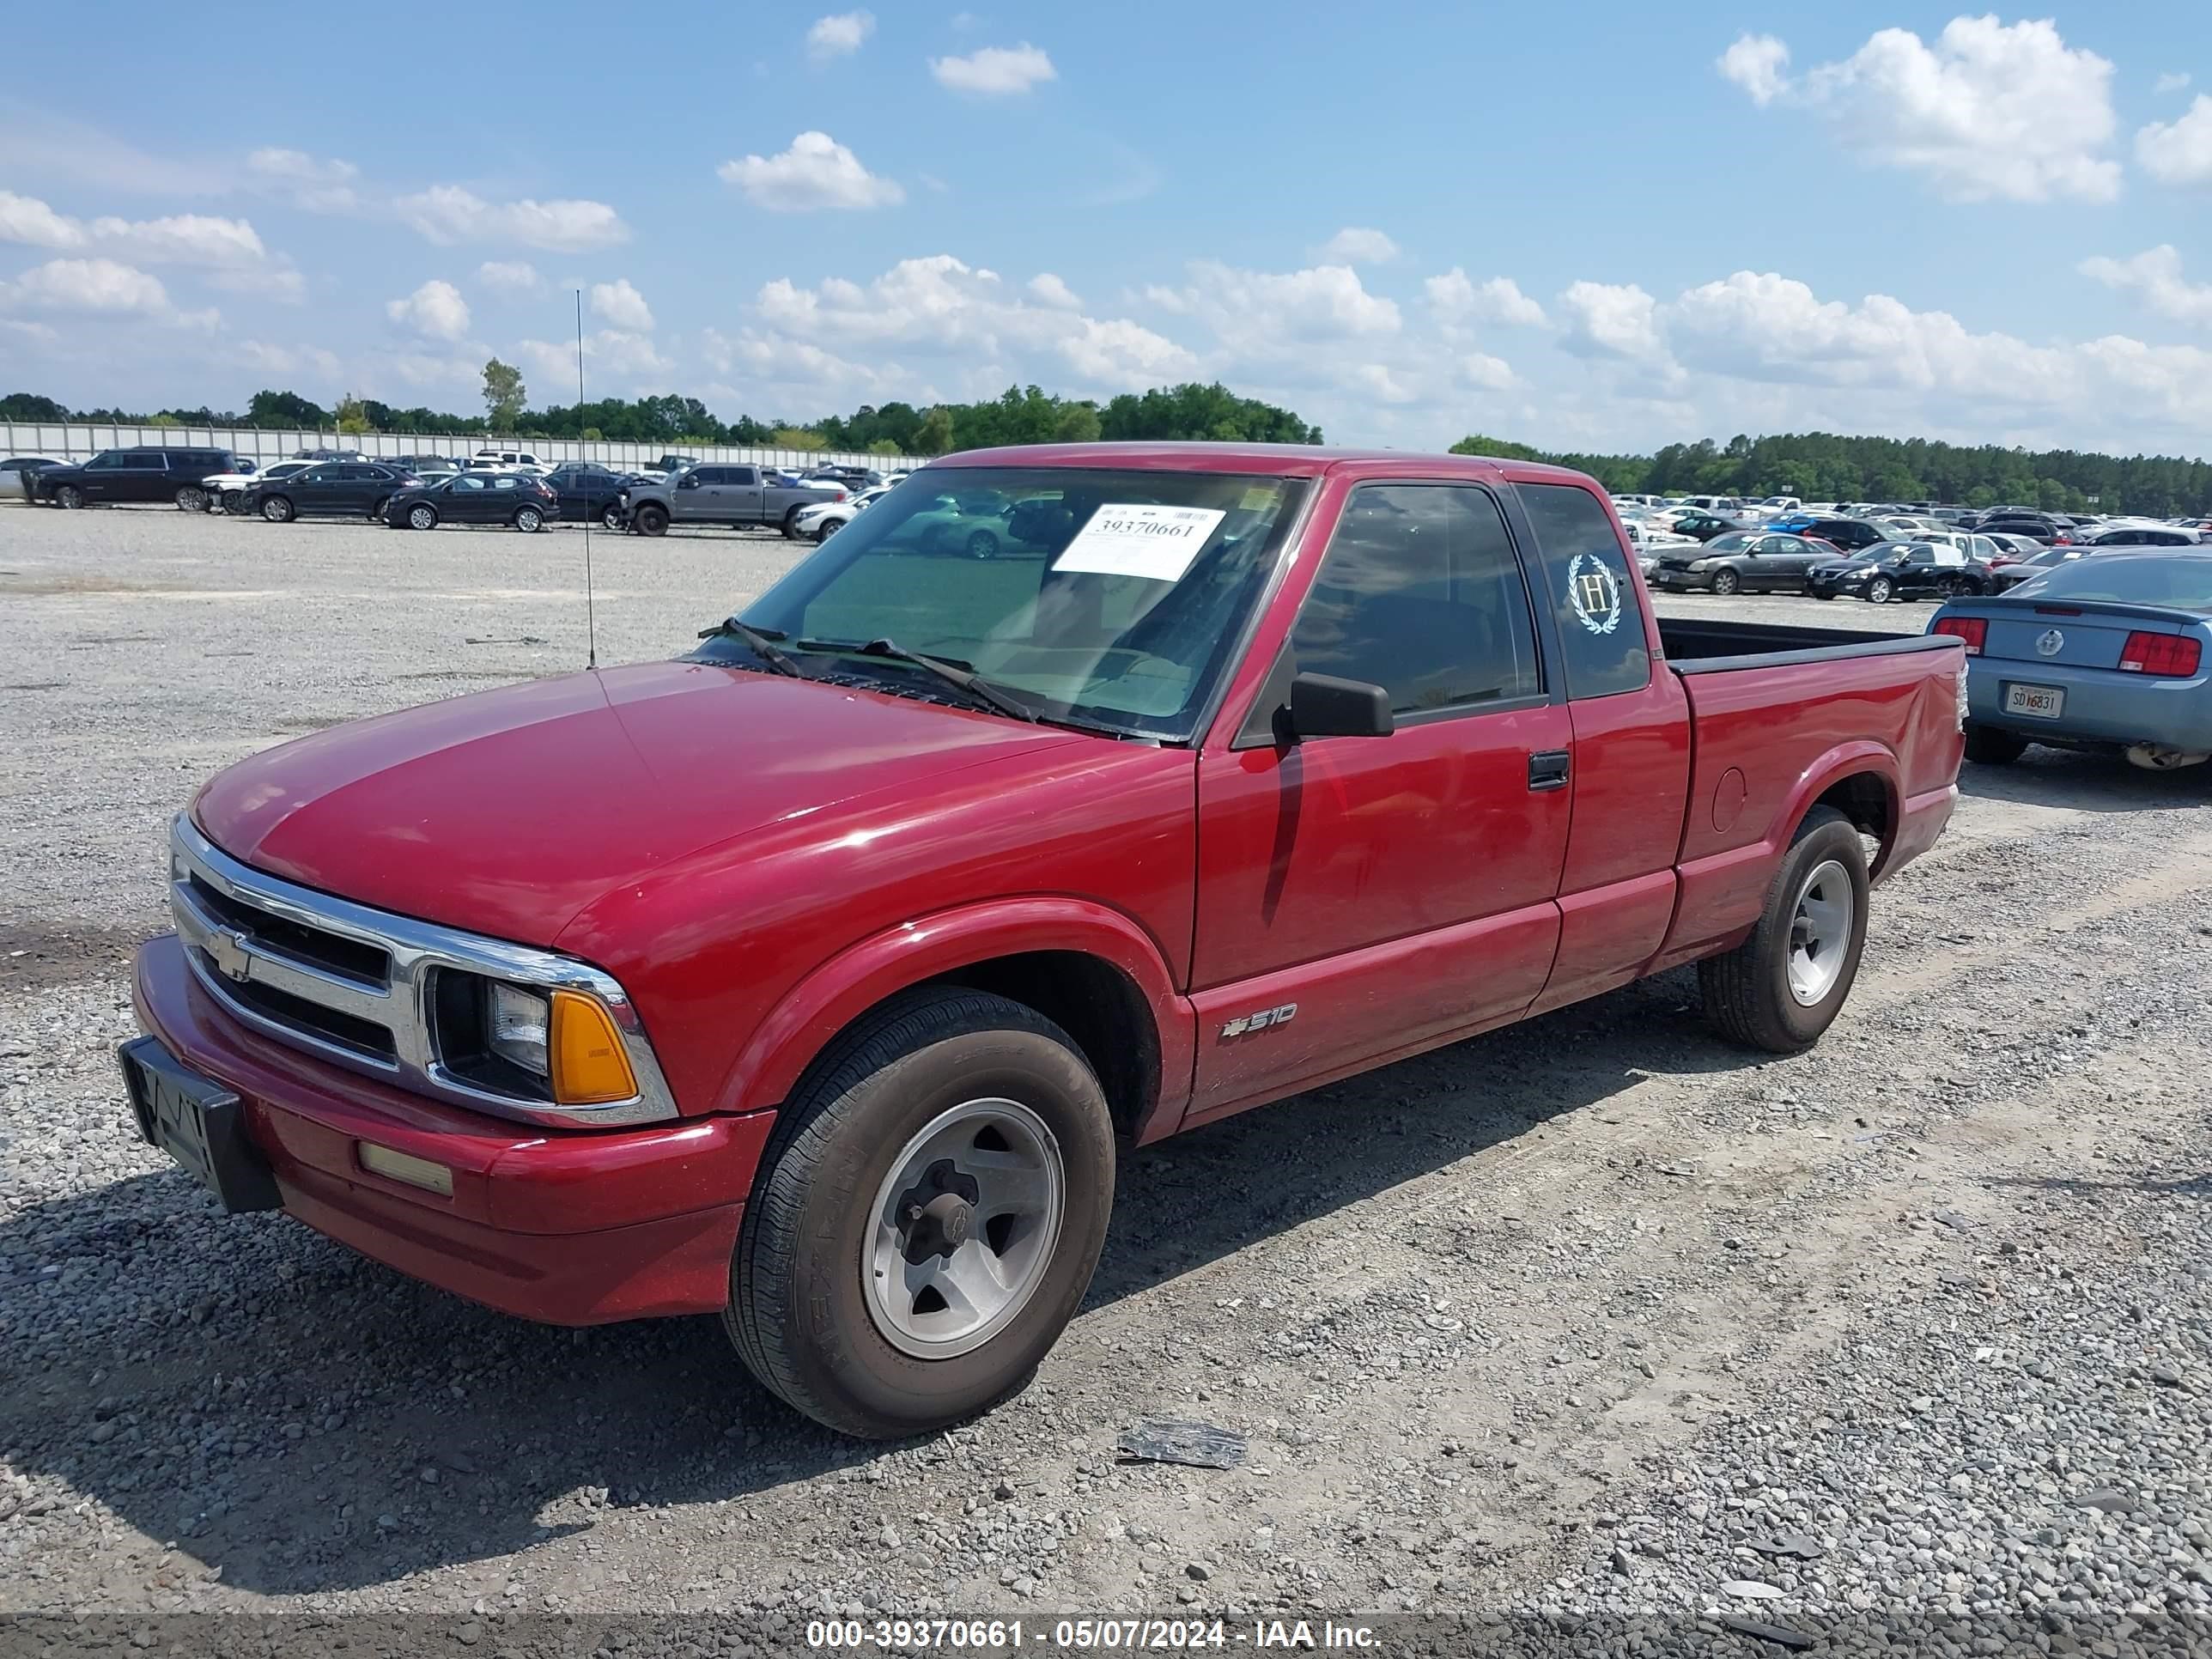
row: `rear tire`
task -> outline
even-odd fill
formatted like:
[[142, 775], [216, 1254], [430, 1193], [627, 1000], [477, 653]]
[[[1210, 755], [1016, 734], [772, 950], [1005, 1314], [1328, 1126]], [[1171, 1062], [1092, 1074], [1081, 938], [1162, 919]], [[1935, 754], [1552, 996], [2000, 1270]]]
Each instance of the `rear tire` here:
[[611, 532], [617, 532], [623, 528], [624, 521], [623, 512], [619, 506], [611, 504], [604, 508], [599, 516], [603, 527]]
[[[983, 1412], [1024, 1387], [1079, 1306], [1100, 1255], [1111, 1206], [1115, 1161], [1110, 1115], [1097, 1078], [1070, 1037], [1035, 1010], [997, 996], [949, 988], [912, 992], [836, 1042], [783, 1109], [744, 1213], [724, 1321], [731, 1340], [762, 1382], [797, 1409], [842, 1433], [890, 1439], [933, 1431]], [[991, 1297], [970, 1305], [951, 1280], [987, 1254], [990, 1286], [1015, 1286], [988, 1316]], [[943, 1275], [916, 1288], [915, 1267], [928, 1279], [943, 1249]], [[930, 1304], [934, 1282], [956, 1291]]]
[[173, 498], [179, 510], [188, 512], [204, 512], [207, 510], [207, 492], [200, 486], [186, 486], [178, 489]]
[[798, 521], [802, 507], [797, 504], [787, 510], [781, 521], [781, 532], [787, 539], [799, 539]]
[[668, 526], [668, 518], [665, 510], [655, 506], [648, 505], [639, 509], [635, 516], [635, 527], [643, 534], [651, 537], [659, 537], [665, 533]]
[[1970, 763], [1985, 765], [2007, 765], [2017, 761], [2028, 745], [2028, 740], [2007, 732], [1975, 722], [1968, 722], [1964, 730], [1964, 757]]
[[969, 558], [978, 560], [987, 560], [995, 557], [999, 551], [1000, 544], [997, 536], [992, 532], [980, 529], [970, 533], [963, 541], [963, 551]]
[[542, 529], [544, 522], [543, 514], [536, 507], [526, 505], [516, 511], [513, 522], [515, 528], [526, 533], [534, 533]]
[[1813, 1047], [1839, 1012], [1856, 976], [1864, 943], [1870, 884], [1858, 830], [1834, 808], [1815, 805], [1799, 826], [1772, 883], [1759, 921], [1742, 945], [1698, 964], [1706, 1018], [1730, 1042], [1773, 1053], [1795, 1054]]

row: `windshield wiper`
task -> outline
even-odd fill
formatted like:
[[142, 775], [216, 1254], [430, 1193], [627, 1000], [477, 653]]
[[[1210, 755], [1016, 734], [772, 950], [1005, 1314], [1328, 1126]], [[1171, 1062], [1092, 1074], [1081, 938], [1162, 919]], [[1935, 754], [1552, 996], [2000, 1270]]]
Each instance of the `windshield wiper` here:
[[802, 651], [838, 652], [900, 661], [917, 666], [1000, 713], [1031, 723], [1040, 722], [1039, 714], [994, 689], [966, 665], [950, 659], [909, 651], [884, 636], [863, 642], [800, 639], [795, 647]]
[[788, 637], [781, 630], [756, 629], [732, 617], [725, 619], [714, 628], [701, 631], [698, 636], [702, 640], [719, 636], [737, 637], [748, 646], [776, 672], [795, 678], [808, 678], [791, 658], [777, 647], [777, 642]]

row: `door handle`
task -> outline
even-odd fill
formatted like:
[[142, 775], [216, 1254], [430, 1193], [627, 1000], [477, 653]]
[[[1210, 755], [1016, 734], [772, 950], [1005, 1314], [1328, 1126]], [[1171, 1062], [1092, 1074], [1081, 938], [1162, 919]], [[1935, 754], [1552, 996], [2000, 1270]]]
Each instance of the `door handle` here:
[[1531, 793], [1555, 791], [1565, 788], [1569, 781], [1569, 752], [1565, 750], [1531, 752], [1528, 763], [1528, 783]]

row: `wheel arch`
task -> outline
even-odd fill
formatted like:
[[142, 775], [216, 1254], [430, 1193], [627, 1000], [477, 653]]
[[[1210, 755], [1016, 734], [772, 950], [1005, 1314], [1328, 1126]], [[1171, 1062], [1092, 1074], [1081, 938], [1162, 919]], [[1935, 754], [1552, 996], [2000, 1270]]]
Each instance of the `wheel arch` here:
[[1870, 873], [1880, 873], [1894, 847], [1902, 814], [1903, 787], [1895, 756], [1879, 744], [1861, 740], [1831, 751], [1808, 770], [1778, 820], [1777, 846], [1786, 848], [1813, 808], [1826, 805], [1841, 812], [1861, 833], [1878, 842], [1877, 854], [1869, 861]]
[[1033, 1008], [1066, 1030], [1100, 1078], [1119, 1133], [1141, 1142], [1171, 1129], [1188, 1102], [1194, 1041], [1194, 1018], [1156, 945], [1135, 921], [1107, 907], [1079, 899], [1042, 896], [939, 914], [894, 928], [848, 948], [810, 972], [762, 1021], [726, 1074], [716, 1109], [744, 1113], [775, 1108], [795, 1093], [853, 1031], [870, 1022], [886, 1005], [918, 988], [937, 986], [988, 991]]

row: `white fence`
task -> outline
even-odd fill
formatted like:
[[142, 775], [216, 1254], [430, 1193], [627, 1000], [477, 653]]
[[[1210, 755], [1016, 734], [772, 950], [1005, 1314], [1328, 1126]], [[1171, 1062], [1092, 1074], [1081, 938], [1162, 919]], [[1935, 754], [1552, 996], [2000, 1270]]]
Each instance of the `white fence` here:
[[260, 465], [289, 457], [301, 449], [327, 448], [356, 449], [368, 455], [442, 455], [465, 459], [479, 448], [496, 447], [524, 450], [547, 462], [589, 460], [628, 471], [652, 462], [665, 453], [679, 453], [704, 461], [747, 463], [802, 470], [822, 464], [860, 465], [882, 471], [909, 470], [922, 464], [921, 459], [835, 452], [698, 445], [681, 441], [658, 443], [423, 435], [384, 433], [353, 435], [328, 432], [269, 429], [0, 422], [0, 459], [33, 456], [80, 462], [104, 450], [129, 447], [216, 447]]

